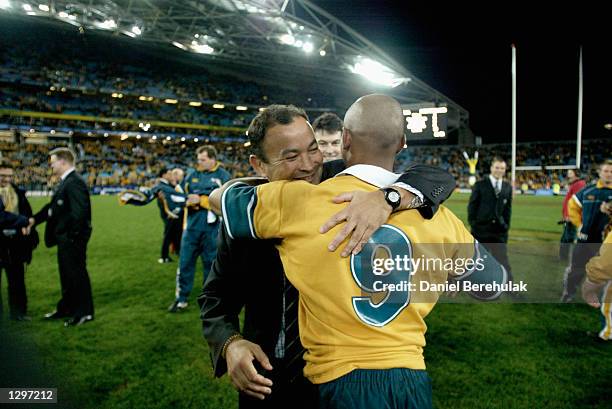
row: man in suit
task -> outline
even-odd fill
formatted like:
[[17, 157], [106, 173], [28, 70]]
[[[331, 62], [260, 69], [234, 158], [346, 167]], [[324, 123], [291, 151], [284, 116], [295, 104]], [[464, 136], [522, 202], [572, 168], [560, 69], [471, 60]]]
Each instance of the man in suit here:
[[508, 232], [510, 227], [512, 203], [512, 188], [509, 183], [503, 180], [506, 170], [506, 161], [499, 157], [494, 157], [490, 167], [490, 174], [474, 185], [468, 206], [468, 221], [471, 227], [471, 234], [490, 251], [497, 260], [506, 268], [509, 281], [513, 279], [507, 253]]
[[[227, 371], [235, 387], [240, 390], [239, 405], [241, 409], [292, 405], [305, 408], [316, 407], [316, 390], [302, 375], [304, 364], [302, 357], [303, 349], [297, 337], [297, 292], [285, 278], [281, 260], [273, 240], [254, 241], [231, 238], [225, 229], [221, 229], [217, 255], [198, 301], [201, 307], [204, 335], [210, 346], [215, 375], [220, 377]], [[342, 160], [322, 163], [324, 158], [318, 147], [305, 113], [294, 106], [272, 105], [258, 115], [251, 124], [248, 133], [252, 151], [250, 162], [260, 175], [266, 176], [268, 181], [303, 179], [315, 184], [332, 177], [347, 167]], [[425, 206], [419, 209], [427, 218], [431, 218], [440, 203], [449, 196], [455, 185], [455, 179], [449, 174], [439, 169], [425, 166], [415, 166], [402, 175], [394, 186], [401, 192], [403, 208], [419, 207], [424, 201]], [[364, 207], [368, 211], [357, 211], [359, 216], [376, 214], [376, 227], [387, 220], [391, 211], [382, 194], [376, 195], [375, 201]], [[239, 312], [245, 307], [245, 320], [242, 332], [239, 327]], [[218, 210], [217, 202], [211, 197], [211, 209]], [[270, 274], [259, 274], [264, 270]]]
[[57, 305], [56, 310], [45, 315], [45, 319], [66, 319], [65, 326], [75, 326], [84, 324], [94, 319], [94, 309], [90, 281], [86, 266], [86, 256], [87, 244], [90, 238], [92, 230], [91, 219], [91, 209], [89, 193], [86, 183], [75, 170], [75, 155], [69, 148], [57, 148], [50, 152], [50, 165], [54, 174], [61, 180], [50, 202], [29, 221], [32, 226], [47, 221], [45, 232], [45, 244], [49, 247], [57, 245], [57, 254], [62, 296]]
[[[19, 321], [29, 321], [30, 317], [26, 316], [27, 308], [27, 298], [25, 284], [25, 265], [31, 262], [33, 249], [37, 246], [39, 239], [36, 231], [23, 231], [15, 226], [11, 228], [2, 228], [0, 232], [0, 271], [5, 270], [7, 274], [9, 302], [10, 318]], [[32, 210], [23, 190], [13, 184], [14, 168], [10, 162], [0, 160], [0, 200], [6, 211], [22, 217], [22, 224], [32, 215]], [[2, 298], [0, 294], [0, 313], [2, 310]]]

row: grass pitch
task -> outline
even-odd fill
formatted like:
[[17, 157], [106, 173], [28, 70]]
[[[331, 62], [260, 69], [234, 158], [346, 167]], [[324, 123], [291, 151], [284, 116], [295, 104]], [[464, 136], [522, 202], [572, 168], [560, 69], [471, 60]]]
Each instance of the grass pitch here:
[[[86, 408], [223, 408], [237, 406], [237, 395], [226, 378], [213, 379], [208, 349], [202, 337], [198, 310], [195, 300], [202, 278], [201, 264], [198, 268], [190, 306], [183, 314], [168, 314], [166, 309], [174, 297], [176, 263], [158, 265], [162, 226], [155, 204], [142, 208], [118, 205], [115, 197], [92, 197], [94, 234], [88, 248], [88, 267], [92, 283], [96, 313], [95, 322], [76, 328], [64, 328], [61, 323], [41, 321], [42, 314], [53, 310], [60, 292], [55, 249], [38, 248], [26, 277], [31, 323], [8, 323], [8, 329], [22, 340], [22, 347], [28, 352], [17, 359], [42, 367], [47, 375], [37, 386], [58, 387], [59, 401]], [[433, 383], [435, 408], [611, 408], [609, 375], [612, 365], [612, 345], [602, 345], [588, 338], [584, 333], [599, 329], [599, 312], [582, 304], [439, 304], [426, 319], [428, 326], [426, 360]], [[561, 197], [517, 197], [514, 202], [511, 241], [539, 248], [555, 246], [562, 232], [556, 222], [560, 217]], [[551, 257], [545, 261], [545, 268], [529, 269], [533, 282], [555, 294], [559, 293], [564, 264]], [[455, 193], [447, 205], [465, 221], [468, 196]], [[510, 258], [513, 264], [529, 265], [530, 255], [517, 255]], [[47, 199], [31, 199], [35, 209], [41, 208]]]

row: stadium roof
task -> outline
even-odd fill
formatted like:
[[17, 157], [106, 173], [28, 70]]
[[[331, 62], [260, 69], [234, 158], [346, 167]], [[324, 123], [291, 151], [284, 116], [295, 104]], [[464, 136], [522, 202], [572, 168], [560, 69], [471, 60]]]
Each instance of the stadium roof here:
[[394, 96], [403, 103], [409, 104], [425, 102], [448, 107], [448, 131], [467, 125], [468, 112], [458, 104], [419, 79], [376, 45], [324, 10], [307, 0], [57, 0], [0, 0], [0, 10], [7, 12], [49, 17], [86, 28], [124, 34], [137, 40], [166, 46], [170, 44], [187, 52], [201, 54], [207, 65], [247, 72], [253, 77], [306, 87], [338, 90], [338, 97], [349, 103], [357, 96], [372, 92], [384, 92]]

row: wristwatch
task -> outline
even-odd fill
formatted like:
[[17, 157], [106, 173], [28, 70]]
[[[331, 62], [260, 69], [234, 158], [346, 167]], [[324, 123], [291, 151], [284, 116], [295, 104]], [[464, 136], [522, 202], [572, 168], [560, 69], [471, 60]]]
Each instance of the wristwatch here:
[[391, 206], [393, 211], [397, 209], [399, 206], [401, 202], [401, 196], [399, 192], [395, 189], [390, 187], [387, 187], [379, 189], [384, 192], [384, 197], [387, 203]]

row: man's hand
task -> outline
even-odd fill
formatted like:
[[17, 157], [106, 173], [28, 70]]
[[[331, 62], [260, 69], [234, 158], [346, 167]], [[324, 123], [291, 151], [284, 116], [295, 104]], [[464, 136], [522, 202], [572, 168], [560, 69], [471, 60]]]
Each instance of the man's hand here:
[[166, 214], [169, 219], [178, 219], [179, 217], [179, 216], [171, 212], [170, 212]]
[[258, 373], [253, 363], [254, 358], [258, 361], [265, 370], [273, 370], [268, 358], [259, 345], [248, 341], [244, 339], [240, 339], [230, 343], [227, 348], [225, 355], [228, 369], [228, 374], [232, 383], [237, 390], [255, 398], [263, 400], [265, 396], [271, 394], [272, 381]]
[[340, 223], [346, 221], [345, 225], [328, 246], [328, 251], [335, 251], [342, 242], [351, 234], [351, 237], [349, 242], [342, 251], [341, 256], [346, 257], [350, 255], [359, 253], [364, 245], [378, 228], [387, 221], [392, 211], [391, 206], [385, 201], [384, 194], [380, 189], [372, 192], [353, 191], [341, 194], [331, 200], [336, 203], [350, 202], [348, 206], [331, 217], [320, 229], [320, 233], [324, 234]]
[[605, 285], [605, 283], [600, 284], [591, 282], [588, 278], [584, 280], [582, 287], [582, 296], [586, 303], [592, 307], [600, 309], [601, 305], [599, 297], [603, 288]]
[[187, 198], [186, 205], [189, 206], [194, 206], [199, 205], [200, 201], [200, 196], [196, 194], [189, 194]]
[[602, 202], [600, 209], [601, 212], [606, 214], [611, 217], [612, 217], [612, 202]]

